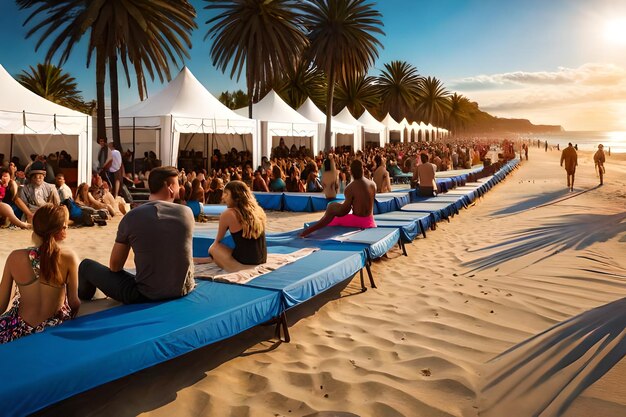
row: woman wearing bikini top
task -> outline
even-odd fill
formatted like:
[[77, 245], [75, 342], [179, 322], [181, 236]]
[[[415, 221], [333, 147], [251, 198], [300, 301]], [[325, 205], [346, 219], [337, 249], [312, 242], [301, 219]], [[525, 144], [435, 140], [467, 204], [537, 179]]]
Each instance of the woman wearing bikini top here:
[[[69, 214], [65, 207], [46, 204], [38, 209], [33, 216], [33, 236], [36, 246], [30, 248], [15, 250], [8, 256], [0, 284], [0, 312], [5, 313], [0, 316], [0, 343], [5, 343], [26, 335], [42, 331], [47, 327], [53, 326], [73, 317], [77, 314], [80, 304], [77, 291], [78, 287], [78, 259], [71, 250], [59, 247], [58, 242], [63, 241], [66, 237]], [[7, 312], [12, 294], [13, 302]]]

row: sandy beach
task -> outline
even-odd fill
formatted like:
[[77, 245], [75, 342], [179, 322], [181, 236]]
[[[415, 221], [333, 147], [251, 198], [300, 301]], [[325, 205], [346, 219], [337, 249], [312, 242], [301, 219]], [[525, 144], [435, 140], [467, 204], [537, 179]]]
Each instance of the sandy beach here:
[[[564, 170], [559, 167], [560, 152], [530, 149], [530, 160], [461, 214], [407, 246], [408, 258], [396, 250], [372, 265], [378, 288], [360, 294], [356, 281], [290, 313], [291, 343], [279, 343], [272, 338], [273, 327], [262, 327], [79, 395], [46, 410], [47, 415], [253, 416], [557, 416], [626, 416], [626, 361], [622, 360], [626, 347], [626, 259], [626, 154], [608, 157], [605, 185], [599, 188], [590, 153], [580, 152], [574, 193], [566, 190]], [[112, 219], [107, 227], [71, 229], [66, 243], [82, 258], [88, 257], [107, 264], [119, 219]], [[300, 227], [305, 221], [319, 218], [320, 214], [277, 213], [268, 213], [269, 231], [283, 231]], [[1, 230], [2, 265], [10, 249], [28, 246], [31, 237], [28, 231]], [[110, 302], [106, 300], [83, 305], [81, 314]]]

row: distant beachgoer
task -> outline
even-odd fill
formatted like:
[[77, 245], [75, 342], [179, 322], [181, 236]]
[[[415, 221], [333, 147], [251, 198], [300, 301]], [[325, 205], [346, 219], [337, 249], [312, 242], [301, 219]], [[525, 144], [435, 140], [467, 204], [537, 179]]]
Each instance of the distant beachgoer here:
[[600, 179], [600, 185], [603, 185], [603, 177], [605, 173], [605, 169], [604, 165], [605, 161], [605, 155], [603, 150], [603, 146], [604, 145], [600, 144], [598, 145], [598, 149], [596, 152], [593, 157], [596, 169]]
[[[201, 263], [213, 261], [218, 266], [228, 272], [234, 272], [244, 269], [250, 268], [250, 265], [257, 265], [267, 262], [267, 251], [265, 234], [266, 220], [265, 212], [258, 204], [254, 196], [246, 184], [240, 181], [231, 181], [224, 187], [223, 201], [228, 207], [220, 216], [217, 234], [214, 242], [209, 249], [209, 258], [199, 259]], [[235, 244], [233, 249], [220, 242], [229, 230]]]
[[[33, 239], [37, 246], [15, 250], [9, 254], [6, 262], [0, 287], [0, 312], [4, 312], [0, 317], [0, 343], [5, 343], [24, 336], [43, 331], [47, 327], [55, 326], [76, 315], [80, 306], [80, 301], [77, 294], [78, 284], [77, 272], [78, 262], [76, 255], [69, 249], [59, 247], [58, 243], [66, 238], [68, 217], [68, 212], [65, 207], [46, 203], [36, 211], [33, 217]], [[5, 312], [9, 304], [14, 282], [16, 287], [16, 294], [11, 308]]]
[[324, 194], [327, 199], [334, 199], [338, 193], [339, 187], [338, 173], [336, 169], [334, 158], [330, 154], [329, 157], [324, 160], [324, 171], [321, 177], [321, 182]]
[[[192, 291], [195, 285], [192, 252], [192, 236], [194, 225], [194, 218], [190, 208], [173, 202], [179, 195], [180, 188], [177, 169], [173, 167], [159, 167], [152, 170], [149, 177], [150, 201], [128, 212], [119, 224], [117, 234], [110, 258], [110, 268], [89, 259], [83, 260], [79, 267], [79, 297], [87, 301], [93, 297], [97, 288], [113, 299], [127, 304], [182, 297]], [[131, 247], [135, 256], [136, 274], [131, 274], [124, 269]]]
[[560, 163], [561, 167], [565, 164], [565, 168], [567, 175], [567, 185], [571, 192], [573, 191], [575, 174], [577, 163], [577, 154], [576, 150], [571, 143], [568, 143], [568, 147], [563, 150], [562, 153]]
[[526, 144], [523, 144], [524, 152], [525, 157], [528, 162], [528, 158], [529, 148]]
[[436, 172], [436, 166], [433, 164], [428, 162], [428, 155], [424, 153], [420, 154], [420, 163], [415, 169], [412, 181], [418, 189], [419, 195], [423, 197], [430, 197], [434, 196], [437, 189], [435, 178]]
[[560, 150], [560, 146], [557, 142], [556, 148], [558, 152]]
[[381, 155], [377, 155], [373, 158], [376, 164], [376, 168], [372, 176], [377, 188], [377, 193], [386, 193], [392, 191], [391, 186], [391, 182], [389, 173], [386, 168], [385, 160]]
[[611, 147], [609, 147], [608, 150], [608, 156], [611, 156]]
[[344, 191], [345, 198], [344, 202], [340, 203], [335, 202], [329, 204], [323, 217], [314, 225], [304, 230], [300, 235], [304, 237], [317, 230], [326, 226], [341, 226], [361, 228], [371, 228], [376, 227], [373, 215], [374, 200], [376, 192], [376, 184], [363, 176], [363, 162], [360, 160], [353, 160], [350, 166], [351, 175], [353, 179]]
[[548, 143], [546, 139], [545, 144], [545, 152], [547, 152], [548, 148]]
[[574, 148], [577, 152], [578, 150], [578, 145], [576, 144], [575, 143]]

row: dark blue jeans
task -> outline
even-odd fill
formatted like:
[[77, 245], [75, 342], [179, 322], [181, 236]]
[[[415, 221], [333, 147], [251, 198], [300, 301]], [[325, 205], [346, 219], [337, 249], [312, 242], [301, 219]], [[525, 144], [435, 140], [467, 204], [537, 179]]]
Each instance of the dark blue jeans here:
[[79, 283], [78, 294], [80, 299], [85, 300], [91, 300], [95, 294], [96, 288], [101, 290], [106, 296], [125, 304], [141, 303], [152, 301], [142, 294], [138, 290], [134, 275], [123, 270], [118, 272], [113, 272], [107, 267], [95, 261], [89, 259], [85, 259], [80, 263], [78, 273]]

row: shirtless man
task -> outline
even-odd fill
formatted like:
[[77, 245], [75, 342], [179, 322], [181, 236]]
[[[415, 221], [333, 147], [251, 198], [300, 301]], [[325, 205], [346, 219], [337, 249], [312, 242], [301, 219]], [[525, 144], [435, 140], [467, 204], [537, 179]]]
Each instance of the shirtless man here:
[[378, 193], [386, 193], [392, 191], [391, 187], [391, 183], [389, 173], [386, 168], [384, 159], [381, 155], [377, 155], [374, 157], [374, 161], [376, 164], [376, 168], [373, 174], [373, 179], [376, 185]]
[[373, 211], [374, 199], [376, 192], [376, 184], [372, 181], [363, 177], [363, 164], [361, 160], [353, 160], [350, 166], [350, 169], [353, 179], [347, 187], [344, 192], [345, 199], [343, 203], [330, 203], [327, 207], [325, 214], [316, 224], [304, 230], [300, 235], [304, 237], [317, 230], [326, 226], [341, 226], [363, 228], [372, 228], [376, 226], [373, 216]]
[[428, 162], [428, 155], [424, 153], [420, 154], [421, 163], [416, 168], [414, 172], [412, 182], [416, 184], [418, 188], [419, 195], [423, 197], [430, 197], [434, 196], [437, 189], [435, 178], [436, 172], [436, 166], [433, 164]]

